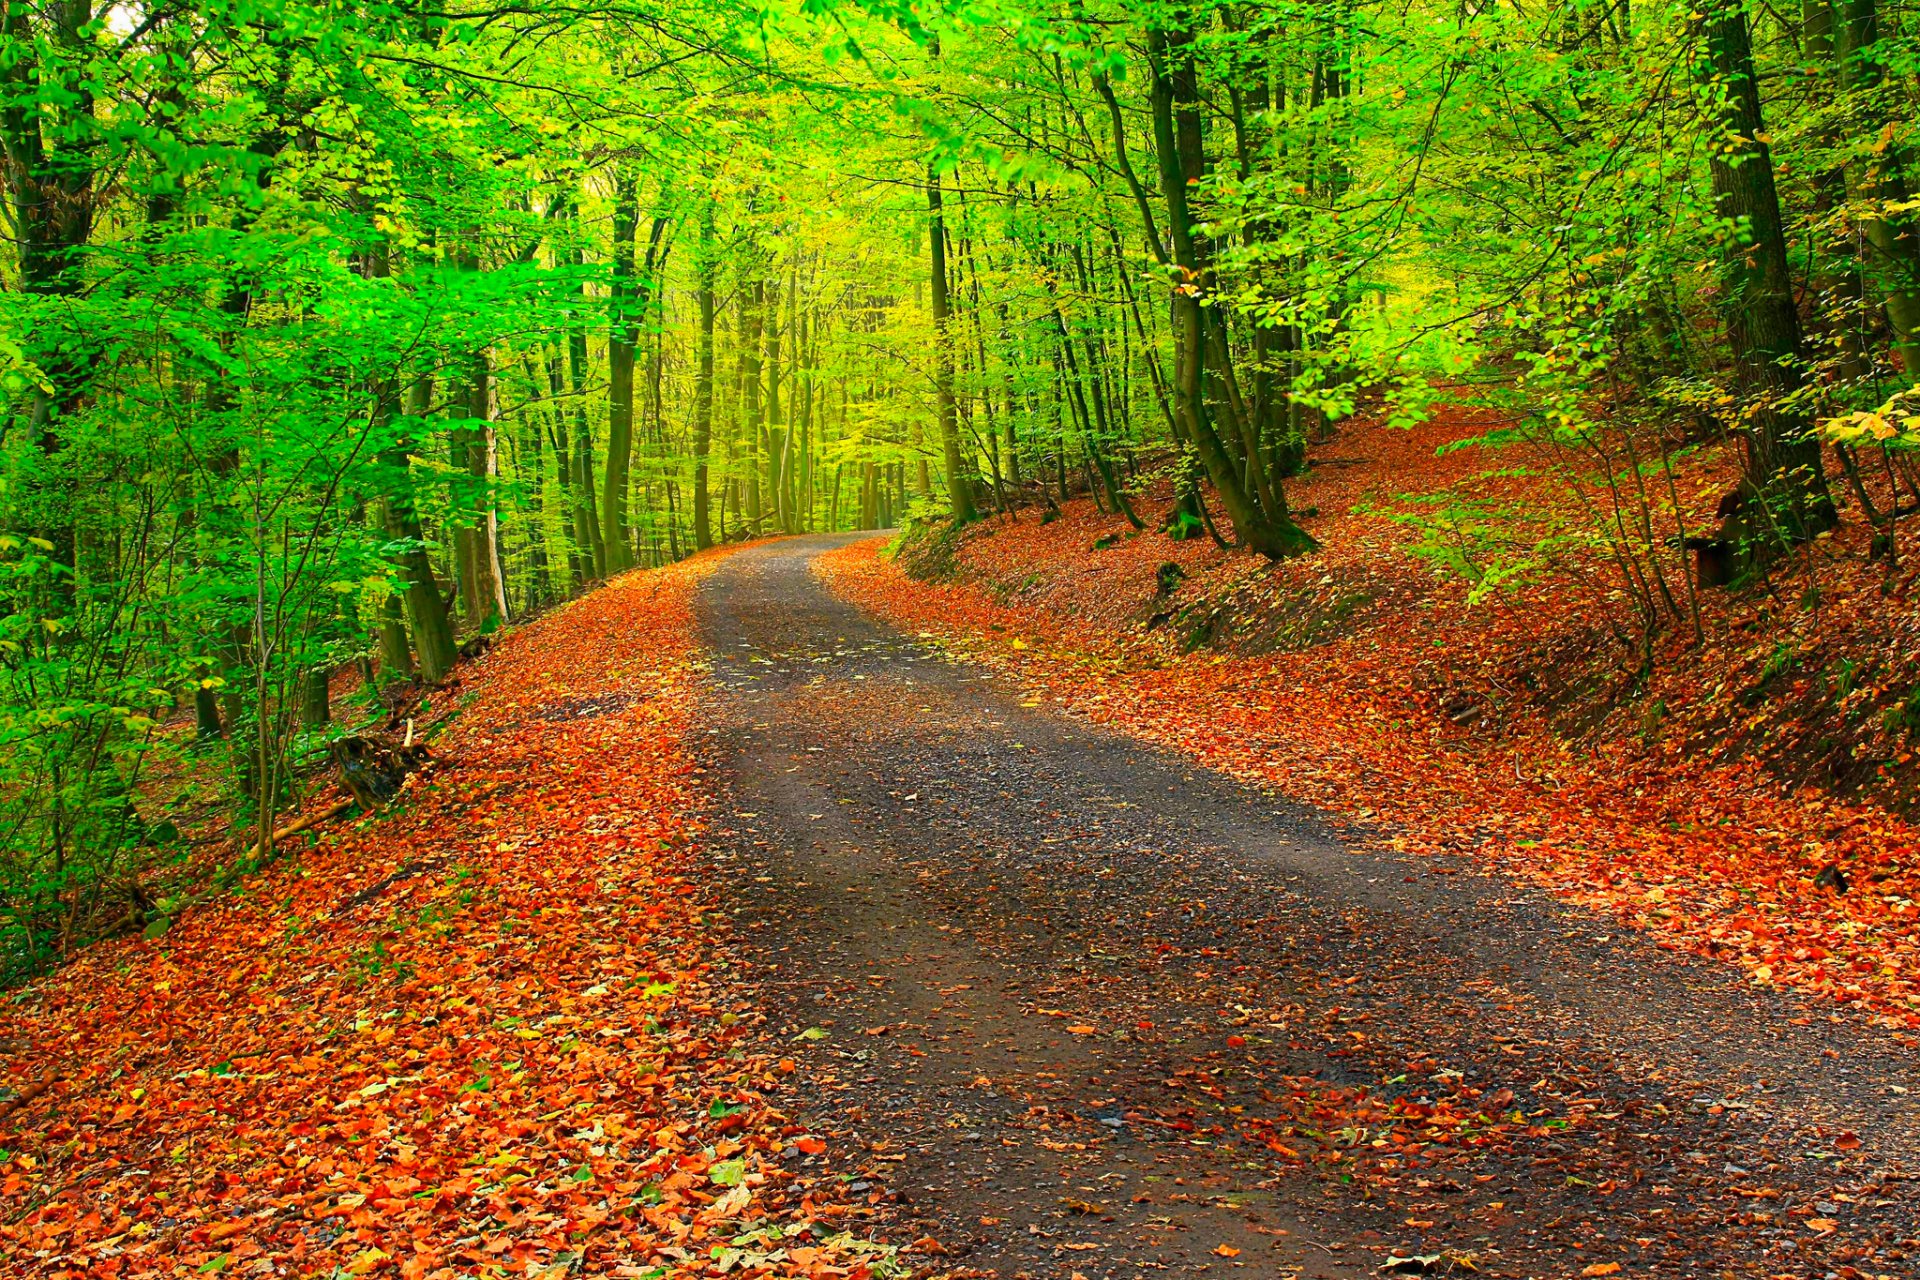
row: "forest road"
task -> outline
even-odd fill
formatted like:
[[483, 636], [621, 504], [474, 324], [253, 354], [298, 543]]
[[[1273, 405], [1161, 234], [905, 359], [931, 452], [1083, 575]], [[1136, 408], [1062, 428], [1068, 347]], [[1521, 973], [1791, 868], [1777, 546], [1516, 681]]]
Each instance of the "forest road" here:
[[824, 1160], [865, 1186], [883, 1232], [931, 1272], [1063, 1279], [1173, 1274], [1354, 1277], [1394, 1263], [1399, 1274], [1759, 1276], [1919, 1275], [1920, 1060], [1880, 1033], [1747, 985], [1732, 968], [1671, 956], [1605, 921], [1469, 865], [1364, 851], [1322, 816], [1034, 704], [1004, 680], [939, 655], [829, 595], [808, 561], [848, 539], [810, 536], [744, 549], [704, 584], [700, 620], [715, 655], [705, 757], [720, 789], [710, 856], [735, 917], [740, 978], [765, 994], [770, 1033], [789, 1043], [796, 1119], [830, 1141]]

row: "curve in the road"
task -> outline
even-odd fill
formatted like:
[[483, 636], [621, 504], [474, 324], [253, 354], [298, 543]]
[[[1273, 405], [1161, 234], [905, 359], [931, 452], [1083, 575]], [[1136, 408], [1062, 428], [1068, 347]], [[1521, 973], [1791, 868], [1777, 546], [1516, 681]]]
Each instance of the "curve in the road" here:
[[[703, 588], [701, 622], [715, 657], [709, 743], [724, 788], [714, 858], [737, 889], [743, 937], [802, 1067], [804, 1107], [887, 1215], [948, 1269], [1083, 1277], [1205, 1272], [1357, 1277], [1398, 1256], [1503, 1276], [1662, 1273], [1666, 1275], [1913, 1274], [1916, 1199], [1902, 1175], [1916, 1165], [1920, 1071], [1898, 1047], [1742, 984], [1730, 970], [1677, 958], [1500, 878], [1353, 847], [1319, 816], [1097, 728], [1034, 707], [987, 673], [951, 662], [830, 596], [809, 571], [810, 558], [843, 538], [777, 541], [730, 556]], [[1386, 1158], [1365, 1118], [1394, 1099], [1524, 1120]]]

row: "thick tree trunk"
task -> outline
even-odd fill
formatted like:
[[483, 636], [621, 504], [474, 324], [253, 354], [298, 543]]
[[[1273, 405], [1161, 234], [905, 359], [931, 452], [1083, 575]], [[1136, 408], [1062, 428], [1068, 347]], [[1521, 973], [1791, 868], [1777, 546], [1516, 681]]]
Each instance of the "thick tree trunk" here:
[[1182, 434], [1191, 443], [1213, 482], [1239, 542], [1265, 556], [1280, 558], [1310, 550], [1316, 543], [1286, 516], [1262, 510], [1257, 493], [1247, 485], [1245, 464], [1216, 432], [1205, 407], [1204, 379], [1209, 359], [1208, 325], [1200, 296], [1209, 274], [1195, 235], [1187, 195], [1188, 185], [1202, 176], [1197, 90], [1189, 33], [1151, 29], [1148, 36], [1153, 78], [1151, 101], [1163, 197], [1167, 204], [1173, 263], [1183, 278], [1173, 292], [1171, 317], [1174, 334], [1175, 366], [1169, 397]]
[[[90, 238], [96, 199], [93, 153], [84, 146], [62, 146], [57, 120], [91, 118], [95, 107], [90, 77], [77, 74], [92, 53], [92, 6], [85, 0], [50, 0], [37, 6], [14, 0], [5, 6], [4, 23], [14, 46], [14, 59], [0, 71], [0, 86], [9, 102], [0, 112], [0, 142], [4, 142], [6, 182], [22, 292], [43, 297], [72, 297], [81, 290], [80, 257]], [[26, 490], [26, 515], [39, 537], [51, 545], [50, 558], [68, 571], [50, 577], [50, 603], [57, 613], [69, 611], [81, 572], [77, 520], [80, 507], [78, 476], [60, 457], [66, 451], [59, 418], [78, 406], [88, 363], [58, 341], [52, 346], [27, 348], [47, 383], [32, 390], [30, 415], [35, 444], [46, 462], [41, 475]], [[49, 69], [39, 65], [33, 51], [41, 38], [55, 52]]]
[[1729, 223], [1746, 229], [1725, 257], [1726, 321], [1738, 388], [1745, 401], [1746, 484], [1781, 538], [1799, 541], [1833, 524], [1834, 512], [1823, 474], [1820, 446], [1808, 412], [1790, 403], [1801, 384], [1802, 338], [1755, 72], [1747, 20], [1741, 0], [1715, 0], [1705, 22], [1704, 92], [1715, 134], [1709, 165], [1717, 212]]
[[[439, 683], [452, 672], [457, 656], [453, 629], [442, 594], [436, 580], [422, 527], [414, 502], [410, 473], [410, 445], [403, 441], [387, 454], [386, 461], [393, 470], [391, 488], [384, 504], [388, 537], [404, 545], [393, 561], [406, 580], [404, 598], [421, 677], [429, 683]], [[416, 378], [410, 389], [409, 415], [417, 418], [427, 410], [430, 390], [426, 378]], [[382, 399], [391, 404], [391, 392]]]
[[1836, 0], [1837, 30], [1836, 52], [1842, 90], [1852, 98], [1854, 141], [1866, 144], [1865, 152], [1848, 165], [1847, 182], [1852, 198], [1869, 206], [1860, 218], [1860, 230], [1870, 251], [1864, 264], [1866, 275], [1882, 297], [1894, 350], [1909, 383], [1920, 379], [1920, 229], [1909, 211], [1892, 212], [1910, 199], [1904, 148], [1881, 141], [1883, 132], [1889, 140], [1895, 123], [1878, 97], [1885, 76], [1879, 61], [1878, 0]]
[[401, 594], [388, 595], [382, 602], [377, 634], [379, 655], [379, 677], [383, 680], [408, 680], [414, 676], [413, 656], [406, 629], [404, 607]]
[[330, 704], [329, 670], [324, 667], [312, 667], [304, 672], [302, 678], [302, 722], [310, 727], [323, 726], [331, 721]]

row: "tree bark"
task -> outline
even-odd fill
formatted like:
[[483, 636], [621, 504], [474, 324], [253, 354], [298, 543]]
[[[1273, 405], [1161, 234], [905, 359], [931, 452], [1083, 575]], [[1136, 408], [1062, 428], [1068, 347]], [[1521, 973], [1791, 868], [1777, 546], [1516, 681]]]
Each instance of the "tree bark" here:
[[[391, 469], [390, 488], [383, 504], [388, 537], [401, 545], [393, 563], [406, 580], [404, 599], [421, 677], [429, 683], [439, 683], [452, 672], [457, 656], [452, 624], [435, 576], [417, 509], [410, 474], [410, 442], [402, 440], [389, 450], [384, 460]], [[429, 398], [427, 381], [424, 376], [415, 380], [409, 391], [409, 414], [415, 418], [425, 413]], [[395, 397], [389, 387], [382, 396], [382, 404], [391, 406]]]
[[[764, 515], [760, 476], [760, 450], [764, 427], [764, 417], [761, 345], [764, 337], [765, 281], [756, 279], [749, 288], [742, 290], [739, 330], [739, 373], [745, 450], [745, 508], [750, 536], [764, 531], [760, 527]], [[755, 270], [759, 267], [756, 254]]]
[[1765, 130], [1743, 0], [1715, 0], [1704, 22], [1706, 53], [1703, 89], [1714, 134], [1708, 163], [1717, 213], [1738, 230], [1723, 265], [1727, 289], [1726, 323], [1737, 387], [1745, 401], [1746, 483], [1750, 496], [1760, 501], [1781, 536], [1800, 541], [1833, 524], [1834, 511], [1823, 473], [1820, 445], [1808, 413], [1789, 401], [1802, 384], [1802, 337], [1789, 267], [1781, 212]]
[[1210, 278], [1196, 235], [1186, 191], [1203, 176], [1197, 88], [1190, 33], [1153, 28], [1147, 34], [1153, 73], [1151, 101], [1163, 196], [1167, 204], [1173, 264], [1177, 271], [1171, 309], [1176, 364], [1169, 396], [1181, 428], [1213, 482], [1239, 542], [1272, 559], [1312, 550], [1315, 541], [1283, 514], [1262, 510], [1258, 494], [1248, 486], [1244, 464], [1215, 430], [1205, 407], [1204, 379], [1211, 353], [1202, 296]]
[[693, 529], [696, 548], [705, 549], [713, 545], [709, 508], [709, 458], [713, 409], [715, 282], [713, 205], [709, 200], [703, 211], [697, 273], [697, 300], [699, 323], [693, 442]]
[[942, 204], [942, 179], [931, 160], [927, 168], [927, 193], [929, 217], [931, 309], [935, 333], [935, 373], [938, 425], [951, 516], [956, 523], [969, 523], [977, 518], [969, 476], [965, 473], [957, 422], [954, 388], [954, 361], [951, 347], [949, 294], [946, 256], [945, 227]]
[[[0, 140], [6, 152], [6, 177], [22, 292], [38, 297], [72, 297], [80, 291], [79, 258], [90, 238], [95, 204], [92, 122], [94, 95], [83, 69], [95, 51], [89, 31], [94, 18], [89, 0], [49, 0], [37, 6], [14, 0], [5, 6], [5, 23], [17, 59], [0, 71], [8, 103], [0, 112]], [[77, 521], [80, 506], [77, 475], [59, 459], [65, 448], [59, 417], [77, 407], [85, 377], [85, 362], [57, 343], [49, 348], [28, 347], [49, 384], [31, 392], [31, 422], [35, 445], [45, 460], [44, 475], [28, 488], [28, 515], [39, 536], [54, 547], [49, 556], [68, 571], [53, 576], [49, 590], [57, 613], [70, 609], [81, 570]], [[33, 52], [43, 36], [53, 62], [42, 66]], [[87, 134], [76, 137], [78, 126], [60, 121], [88, 121]], [[36, 102], [58, 102], [58, 110], [41, 110]], [[37, 11], [45, 31], [36, 31], [33, 16]]]
[[475, 355], [469, 388], [468, 417], [483, 424], [467, 431], [467, 470], [481, 496], [471, 536], [474, 612], [470, 618], [478, 629], [489, 630], [505, 623], [509, 618], [499, 546], [498, 517], [493, 483], [498, 471], [490, 358], [485, 350]]
[[613, 240], [612, 291], [609, 310], [608, 355], [609, 378], [608, 425], [600, 514], [606, 573], [615, 574], [633, 566], [628, 538], [627, 505], [634, 413], [635, 334], [633, 307], [637, 221], [637, 180], [630, 171], [617, 174], [612, 229]]
[[1877, 0], [1836, 0], [1837, 32], [1836, 51], [1841, 89], [1852, 99], [1854, 140], [1859, 151], [1846, 168], [1851, 198], [1870, 207], [1860, 215], [1860, 231], [1870, 250], [1865, 273], [1881, 295], [1896, 355], [1909, 382], [1920, 380], [1920, 229], [1909, 212], [1887, 213], [1887, 208], [1907, 202], [1906, 155], [1893, 141], [1896, 125], [1877, 98], [1884, 79], [1877, 49], [1879, 42]]

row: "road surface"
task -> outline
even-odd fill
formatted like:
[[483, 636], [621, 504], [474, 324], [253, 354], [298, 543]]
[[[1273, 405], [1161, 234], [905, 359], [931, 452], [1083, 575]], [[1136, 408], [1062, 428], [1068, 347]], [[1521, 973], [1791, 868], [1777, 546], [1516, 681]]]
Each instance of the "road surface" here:
[[[1664, 953], [1613, 925], [1471, 867], [1368, 851], [1324, 817], [1038, 705], [1000, 678], [944, 657], [829, 595], [808, 561], [844, 539], [802, 538], [751, 547], [727, 559], [702, 588], [701, 624], [715, 655], [706, 752], [721, 788], [712, 858], [732, 890], [745, 974], [763, 985], [775, 1032], [792, 1043], [800, 1120], [832, 1139], [828, 1155], [872, 1200], [881, 1230], [933, 1270], [1014, 1277], [1174, 1275], [1364, 1277], [1391, 1263], [1407, 1274], [1714, 1276], [1920, 1275], [1912, 1172], [1920, 1172], [1920, 1077], [1914, 1055], [1873, 1032], [1744, 984], [1733, 970]], [[1392, 1146], [1429, 1108], [1440, 1140], [1411, 1155]]]

